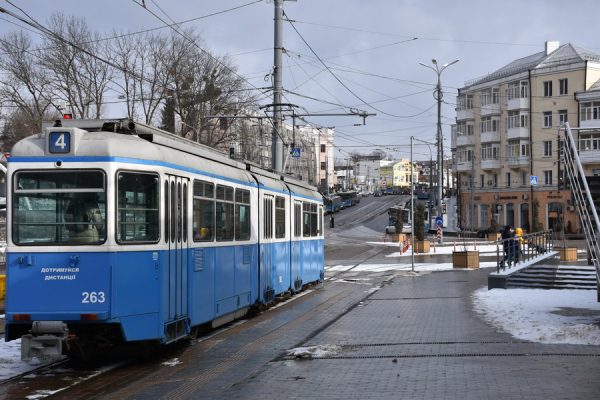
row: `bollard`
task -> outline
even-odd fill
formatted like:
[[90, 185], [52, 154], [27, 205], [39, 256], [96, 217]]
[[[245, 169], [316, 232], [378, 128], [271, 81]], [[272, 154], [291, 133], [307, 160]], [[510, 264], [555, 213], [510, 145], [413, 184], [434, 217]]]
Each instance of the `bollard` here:
[[454, 247], [453, 251], [456, 251], [456, 241], [454, 241]]
[[475, 238], [474, 243], [474, 250], [476, 250], [476, 246], [477, 242]]

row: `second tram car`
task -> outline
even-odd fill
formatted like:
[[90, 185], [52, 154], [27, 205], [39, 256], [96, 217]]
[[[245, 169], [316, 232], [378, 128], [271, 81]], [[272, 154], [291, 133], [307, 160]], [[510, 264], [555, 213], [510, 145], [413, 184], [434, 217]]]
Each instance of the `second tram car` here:
[[5, 341], [22, 338], [22, 359], [53, 359], [65, 353], [86, 353], [119, 345], [169, 343], [195, 333], [200, 325], [218, 326], [244, 315], [251, 306], [271, 303], [279, 293], [300, 291], [304, 286], [324, 280], [323, 204], [321, 195], [312, 187], [302, 182], [228, 158], [213, 150], [141, 123], [123, 119], [111, 120], [59, 120], [40, 134], [28, 137], [15, 145], [8, 163], [6, 278], [7, 284]]

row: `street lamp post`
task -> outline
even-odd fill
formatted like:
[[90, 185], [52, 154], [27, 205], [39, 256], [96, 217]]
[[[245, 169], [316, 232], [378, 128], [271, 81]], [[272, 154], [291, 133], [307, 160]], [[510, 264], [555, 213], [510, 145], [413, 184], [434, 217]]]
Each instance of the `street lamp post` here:
[[[442, 198], [443, 164], [443, 140], [441, 122], [441, 105], [443, 96], [443, 92], [441, 86], [441, 72], [449, 66], [458, 62], [458, 59], [450, 63], [443, 64], [440, 68], [436, 59], [432, 59], [432, 63], [434, 64], [435, 68], [423, 63], [418, 64], [431, 69], [437, 74], [438, 78], [436, 89], [434, 92], [434, 97], [437, 101], [438, 105], [437, 124], [437, 132], [436, 139], [438, 147], [437, 158], [438, 169], [437, 194], [437, 216], [442, 216]], [[440, 236], [438, 243], [443, 244], [443, 236]]]

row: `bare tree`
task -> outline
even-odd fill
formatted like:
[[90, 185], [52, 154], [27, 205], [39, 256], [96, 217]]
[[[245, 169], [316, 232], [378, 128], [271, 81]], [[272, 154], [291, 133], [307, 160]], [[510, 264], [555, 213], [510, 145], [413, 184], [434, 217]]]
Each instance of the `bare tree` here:
[[50, 109], [39, 117], [35, 110], [35, 106], [31, 105], [30, 107], [22, 107], [10, 108], [8, 113], [2, 117], [4, 123], [0, 132], [0, 148], [4, 152], [9, 152], [14, 145], [23, 138], [39, 133], [41, 130], [41, 119], [52, 119], [60, 117], [57, 109]]
[[42, 45], [44, 49], [40, 51], [40, 62], [48, 71], [49, 79], [51, 83], [53, 98], [59, 98], [65, 100], [69, 105], [72, 112], [76, 117], [99, 118], [102, 113], [102, 106], [107, 83], [114, 78], [114, 68], [102, 60], [98, 59], [97, 55], [102, 54], [101, 34], [89, 30], [85, 19], [72, 16], [68, 17], [59, 11], [51, 15], [48, 22], [50, 30], [57, 35], [43, 37]]
[[54, 104], [50, 95], [51, 89], [51, 83], [43, 69], [38, 62], [39, 50], [35, 49], [30, 36], [21, 31], [11, 33], [0, 39], [0, 49], [5, 53], [0, 68], [5, 74], [0, 75], [0, 99], [11, 107], [15, 107], [21, 112], [12, 114], [20, 114], [16, 120], [27, 120], [31, 124], [35, 125], [35, 131], [39, 132], [41, 128], [41, 123], [44, 118], [56, 112], [58, 105]]

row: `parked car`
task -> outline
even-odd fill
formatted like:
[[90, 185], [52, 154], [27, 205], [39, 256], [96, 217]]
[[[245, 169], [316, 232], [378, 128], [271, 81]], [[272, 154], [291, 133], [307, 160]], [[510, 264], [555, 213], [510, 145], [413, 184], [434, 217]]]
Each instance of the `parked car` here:
[[381, 197], [382, 195], [381, 191], [377, 190], [375, 192], [374, 190], [373, 196], [376, 197]]
[[[488, 227], [488, 228], [481, 230], [477, 231], [477, 237], [479, 238], [483, 238], [492, 233], [493, 233], [491, 227]], [[504, 226], [500, 226], [498, 232], [498, 233], [502, 233], [502, 232], [505, 228]]]
[[423, 192], [421, 194], [420, 192], [417, 196], [418, 199], [429, 199], [429, 193]]

